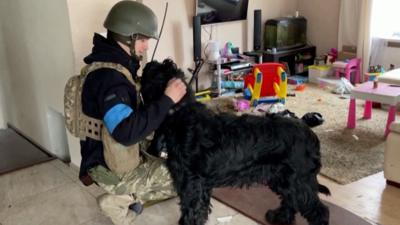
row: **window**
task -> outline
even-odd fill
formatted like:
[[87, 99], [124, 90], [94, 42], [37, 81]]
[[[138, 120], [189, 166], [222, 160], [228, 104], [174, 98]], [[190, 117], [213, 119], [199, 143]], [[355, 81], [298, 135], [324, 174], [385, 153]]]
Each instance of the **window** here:
[[373, 37], [378, 37], [386, 39], [396, 39], [400, 40], [400, 26], [398, 25], [400, 20], [400, 12], [399, 14], [400, 6], [400, 0], [374, 0], [373, 3], [372, 13], [371, 30]]

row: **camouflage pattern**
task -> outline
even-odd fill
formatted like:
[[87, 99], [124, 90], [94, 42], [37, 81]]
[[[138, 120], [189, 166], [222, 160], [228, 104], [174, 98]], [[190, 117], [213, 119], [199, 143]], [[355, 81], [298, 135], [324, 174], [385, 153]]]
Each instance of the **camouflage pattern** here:
[[[131, 224], [136, 217], [136, 214], [127, 207], [134, 202], [140, 202], [146, 206], [177, 196], [173, 186], [173, 182], [164, 160], [153, 156], [149, 154], [145, 151], [141, 151], [142, 155], [141, 162], [138, 167], [131, 171], [122, 175], [117, 175], [106, 168], [102, 166], [96, 166], [89, 171], [89, 174], [98, 185], [108, 192], [108, 193], [98, 197], [98, 202], [101, 209], [106, 216], [110, 217], [114, 224], [119, 225], [126, 225]], [[146, 149], [149, 143], [149, 142], [144, 141], [140, 143], [140, 149]]]
[[91, 169], [89, 173], [93, 180], [95, 180], [97, 184], [109, 193], [119, 195], [130, 194], [134, 194], [137, 200], [144, 204], [149, 201], [162, 200], [176, 196], [176, 195], [169, 172], [163, 160], [150, 156], [146, 156], [142, 158], [143, 162], [135, 169], [121, 176], [118, 176], [102, 166], [98, 166]]
[[[64, 110], [65, 124], [67, 129], [73, 136], [78, 137], [82, 140], [84, 140], [88, 137], [97, 140], [101, 140], [101, 129], [103, 125], [101, 120], [85, 115], [82, 111], [82, 104], [81, 100], [82, 90], [86, 77], [90, 72], [100, 69], [105, 68], [115, 69], [124, 75], [131, 83], [135, 85], [137, 90], [140, 90], [140, 85], [134, 81], [131, 74], [128, 69], [121, 65], [116, 63], [106, 62], [94, 62], [87, 65], [81, 69], [80, 75], [76, 75], [71, 77], [67, 82], [65, 86], [64, 93]], [[138, 100], [140, 97], [138, 91]]]

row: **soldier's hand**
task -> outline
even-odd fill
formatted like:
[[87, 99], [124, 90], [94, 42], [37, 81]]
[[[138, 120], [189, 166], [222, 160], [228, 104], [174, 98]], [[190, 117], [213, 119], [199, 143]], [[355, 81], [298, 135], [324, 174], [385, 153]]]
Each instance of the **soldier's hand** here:
[[165, 91], [164, 94], [171, 98], [174, 103], [175, 103], [179, 102], [186, 93], [186, 86], [182, 80], [181, 79], [173, 78], [168, 83]]

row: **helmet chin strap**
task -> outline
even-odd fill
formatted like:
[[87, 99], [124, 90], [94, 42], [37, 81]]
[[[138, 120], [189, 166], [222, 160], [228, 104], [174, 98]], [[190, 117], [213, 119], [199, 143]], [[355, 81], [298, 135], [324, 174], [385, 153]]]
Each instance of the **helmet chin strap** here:
[[130, 49], [131, 58], [137, 60], [137, 61], [141, 61], [143, 57], [136, 54], [135, 48], [135, 44], [138, 39], [139, 35], [137, 34], [133, 34], [135, 35], [131, 35], [130, 38], [131, 39], [129, 47]]
[[138, 39], [139, 39], [139, 35], [137, 34], [136, 34], [129, 36], [124, 36], [114, 33], [109, 33], [111, 34], [113, 39], [121, 43], [129, 48], [129, 52], [131, 56], [131, 58], [135, 60], [140, 61], [142, 60], [142, 56], [137, 55], [135, 49], [135, 44]]

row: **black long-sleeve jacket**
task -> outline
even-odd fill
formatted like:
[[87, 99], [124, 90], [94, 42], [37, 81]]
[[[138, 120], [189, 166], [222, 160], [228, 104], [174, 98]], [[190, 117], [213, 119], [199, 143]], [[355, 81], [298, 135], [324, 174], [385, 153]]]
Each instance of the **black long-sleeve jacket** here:
[[[126, 145], [134, 144], [143, 139], [157, 128], [161, 123], [167, 114], [173, 103], [171, 99], [165, 95], [157, 102], [149, 106], [144, 107], [138, 103], [136, 88], [124, 75], [117, 71], [112, 69], [105, 68], [96, 70], [88, 74], [85, 81], [82, 92], [82, 111], [88, 116], [103, 120], [104, 124], [114, 139], [120, 143]], [[138, 61], [132, 59], [114, 40], [95, 34], [93, 40], [93, 45], [92, 53], [83, 59], [86, 64], [98, 61], [118, 63], [127, 68], [135, 79], [137, 75], [137, 71], [140, 65]], [[88, 180], [87, 171], [95, 166], [100, 165], [107, 167], [104, 159], [102, 142], [87, 137], [86, 140], [81, 142], [81, 154], [82, 158], [79, 176], [82, 182], [88, 185], [87, 178]]]

